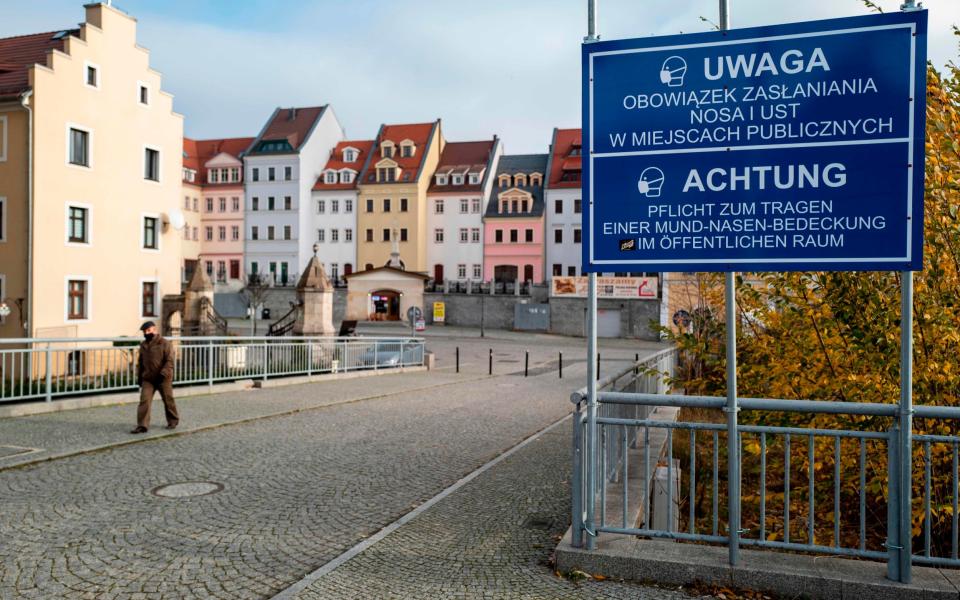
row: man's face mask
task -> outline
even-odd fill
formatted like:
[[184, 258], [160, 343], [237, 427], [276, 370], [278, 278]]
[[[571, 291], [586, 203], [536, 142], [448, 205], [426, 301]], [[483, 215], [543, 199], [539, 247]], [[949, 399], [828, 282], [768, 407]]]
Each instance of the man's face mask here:
[[155, 336], [155, 334], [153, 333], [146, 333], [145, 331], [144, 335], [144, 339], [148, 342], [152, 340]]

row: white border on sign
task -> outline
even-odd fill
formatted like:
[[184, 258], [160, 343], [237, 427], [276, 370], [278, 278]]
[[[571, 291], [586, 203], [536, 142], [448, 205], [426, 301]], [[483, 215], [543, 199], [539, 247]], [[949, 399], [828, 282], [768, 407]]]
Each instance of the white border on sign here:
[[[590, 220], [592, 229], [595, 223], [594, 206], [594, 158], [601, 158], [658, 154], [671, 154], [813, 147], [860, 145], [886, 143], [908, 143], [907, 211], [908, 223], [906, 241], [906, 255], [902, 257], [872, 258], [815, 258], [818, 263], [890, 263], [909, 262], [912, 258], [912, 248], [913, 154], [915, 137], [912, 102], [908, 106], [908, 138], [889, 138], [859, 141], [849, 140], [830, 142], [811, 142], [799, 144], [786, 144], [743, 146], [723, 146], [704, 148], [687, 148], [683, 149], [594, 154], [594, 58], [598, 56], [639, 53], [667, 50], [687, 49], [761, 42], [896, 29], [909, 29], [911, 33], [910, 48], [910, 90], [911, 98], [916, 84], [916, 70], [914, 66], [916, 58], [916, 23], [899, 24], [854, 28], [715, 42], [604, 51], [589, 54], [590, 182]], [[595, 235], [590, 231], [590, 263], [595, 265], [608, 264], [677, 264], [803, 263], [813, 260], [809, 258], [691, 259], [636, 261], [612, 260], [595, 260]]]

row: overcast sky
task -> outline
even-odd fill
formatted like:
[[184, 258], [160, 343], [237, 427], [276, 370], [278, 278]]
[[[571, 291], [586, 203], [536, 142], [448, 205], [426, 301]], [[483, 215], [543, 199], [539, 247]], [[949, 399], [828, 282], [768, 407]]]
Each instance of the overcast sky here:
[[[450, 140], [485, 139], [499, 134], [509, 153], [545, 152], [553, 127], [579, 127], [580, 93], [579, 43], [585, 33], [586, 0], [118, 0], [114, 4], [139, 19], [139, 43], [151, 50], [151, 65], [163, 74], [163, 87], [175, 95], [175, 110], [185, 115], [185, 134], [197, 138], [255, 135], [276, 106], [332, 104], [351, 139], [372, 139], [381, 123], [418, 122], [442, 118], [444, 134]], [[716, 21], [717, 0], [600, 0], [599, 30], [603, 40], [710, 30], [700, 17]], [[868, 11], [859, 0], [732, 0], [732, 25], [738, 27], [857, 15]], [[83, 19], [82, 0], [5, 0], [0, 37], [72, 27]], [[957, 58], [960, 39], [952, 35], [951, 24], [960, 24], [960, 0], [929, 0], [924, 3], [930, 11], [930, 58], [939, 66]], [[886, 11], [896, 11], [901, 1], [877, 0]]]

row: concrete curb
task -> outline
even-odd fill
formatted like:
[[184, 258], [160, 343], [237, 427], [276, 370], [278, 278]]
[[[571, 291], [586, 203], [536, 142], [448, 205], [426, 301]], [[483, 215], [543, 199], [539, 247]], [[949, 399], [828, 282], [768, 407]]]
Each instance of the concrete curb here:
[[[309, 376], [291, 376], [273, 379], [261, 380], [246, 379], [205, 385], [193, 385], [174, 388], [176, 398], [182, 398], [248, 390], [254, 388], [270, 388], [343, 379], [349, 379], [397, 373], [423, 372], [428, 368], [421, 366], [376, 370], [321, 374]], [[132, 404], [139, 403], [139, 392], [132, 391], [58, 399], [48, 402], [39, 401], [5, 406], [0, 406], [0, 419], [52, 413], [63, 411], [99, 407]]]

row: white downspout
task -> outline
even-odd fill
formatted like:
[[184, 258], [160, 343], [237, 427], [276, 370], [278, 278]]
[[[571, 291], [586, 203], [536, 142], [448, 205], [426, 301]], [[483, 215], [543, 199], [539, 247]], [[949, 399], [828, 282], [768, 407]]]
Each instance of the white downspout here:
[[33, 337], [32, 331], [33, 321], [33, 295], [34, 283], [33, 260], [33, 245], [32, 241], [34, 229], [33, 216], [34, 211], [33, 200], [33, 112], [30, 106], [30, 99], [34, 93], [31, 89], [21, 93], [21, 104], [28, 114], [28, 133], [27, 172], [27, 196], [28, 218], [27, 223], [28, 227], [27, 238], [28, 244], [27, 267], [28, 271], [26, 296], [27, 316], [24, 320], [24, 337]]

